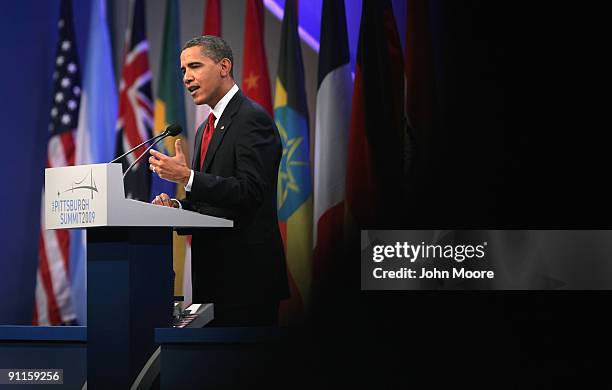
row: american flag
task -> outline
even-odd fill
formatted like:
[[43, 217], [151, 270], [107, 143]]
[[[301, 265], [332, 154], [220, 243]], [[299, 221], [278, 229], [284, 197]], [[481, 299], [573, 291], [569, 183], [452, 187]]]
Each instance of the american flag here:
[[[132, 15], [131, 24], [126, 31], [125, 44], [125, 53], [119, 95], [119, 113], [117, 127], [117, 156], [152, 137], [153, 117], [153, 108], [151, 86], [152, 75], [149, 67], [148, 56], [148, 44], [145, 34], [145, 6], [143, 0], [135, 0], [132, 4]], [[148, 159], [145, 155], [126, 177], [125, 184], [125, 190], [127, 198], [149, 201], [151, 176], [148, 167]], [[145, 150], [146, 145], [123, 159], [124, 170]]]
[[[74, 165], [75, 159], [75, 150], [74, 133], [77, 127], [81, 88], [81, 80], [74, 33], [70, 0], [61, 0], [60, 18], [58, 22], [59, 36], [56, 50], [55, 65], [53, 76], [54, 89], [48, 129], [49, 133], [46, 168]], [[70, 235], [68, 230], [44, 230], [44, 207], [41, 207], [41, 225], [38, 256], [39, 262], [37, 273], [33, 321], [34, 325], [49, 325], [68, 324], [74, 321], [76, 317], [71, 300], [69, 274]], [[42, 198], [44, 203], [44, 188]]]

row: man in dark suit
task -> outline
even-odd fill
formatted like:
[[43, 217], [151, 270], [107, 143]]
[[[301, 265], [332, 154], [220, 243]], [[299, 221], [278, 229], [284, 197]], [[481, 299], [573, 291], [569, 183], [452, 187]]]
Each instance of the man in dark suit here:
[[272, 325], [277, 323], [279, 302], [289, 296], [284, 251], [278, 226], [276, 201], [278, 169], [282, 154], [282, 144], [275, 123], [259, 105], [242, 95], [233, 78], [233, 55], [230, 47], [222, 38], [210, 36], [192, 38], [184, 46], [180, 57], [184, 83], [196, 104], [208, 104], [213, 109], [207, 120], [197, 130], [191, 169], [187, 164], [180, 139], [175, 144], [176, 154], [172, 158], [151, 149], [150, 169], [164, 179], [184, 185], [187, 195], [185, 199], [175, 200], [162, 193], [152, 203], [172, 207], [178, 207], [206, 214], [234, 219], [234, 227], [227, 229], [205, 229], [192, 231], [192, 277], [194, 302], [213, 302], [215, 306], [215, 326]]

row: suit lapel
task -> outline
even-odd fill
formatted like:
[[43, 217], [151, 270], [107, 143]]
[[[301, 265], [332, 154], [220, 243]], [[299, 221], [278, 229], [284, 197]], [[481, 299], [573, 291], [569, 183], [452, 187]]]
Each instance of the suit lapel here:
[[205, 158], [203, 171], [207, 170], [215, 156], [216, 152], [231, 124], [233, 116], [235, 115], [243, 100], [243, 97], [239, 89], [235, 94], [226, 107], [218, 122], [209, 145]]
[[206, 127], [208, 120], [207, 118], [198, 128], [196, 132], [196, 136], [194, 142], [194, 154], [192, 158], [192, 163], [191, 165], [192, 169], [199, 171], [200, 169], [200, 158], [201, 146], [203, 131]]

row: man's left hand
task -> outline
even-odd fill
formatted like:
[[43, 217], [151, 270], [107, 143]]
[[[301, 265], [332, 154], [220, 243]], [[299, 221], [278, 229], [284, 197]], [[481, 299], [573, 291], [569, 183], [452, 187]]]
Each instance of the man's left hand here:
[[150, 164], [149, 168], [157, 174], [161, 178], [165, 180], [186, 185], [192, 172], [187, 165], [186, 158], [183, 152], [181, 139], [177, 139], [175, 143], [175, 150], [176, 152], [174, 157], [167, 156], [155, 150], [151, 149], [149, 154], [153, 155], [148, 159]]

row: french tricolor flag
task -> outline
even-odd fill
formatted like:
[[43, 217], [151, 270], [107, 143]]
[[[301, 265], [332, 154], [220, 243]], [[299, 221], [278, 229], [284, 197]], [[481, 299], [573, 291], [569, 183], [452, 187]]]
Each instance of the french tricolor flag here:
[[343, 238], [345, 187], [345, 176], [347, 156], [347, 145], [351, 108], [353, 84], [350, 65], [344, 1], [324, 0], [322, 12], [318, 74], [318, 89], [316, 103], [315, 143], [314, 152], [314, 218], [313, 231], [314, 258], [313, 281], [321, 283], [321, 277], [327, 274], [333, 262], [341, 253]]

